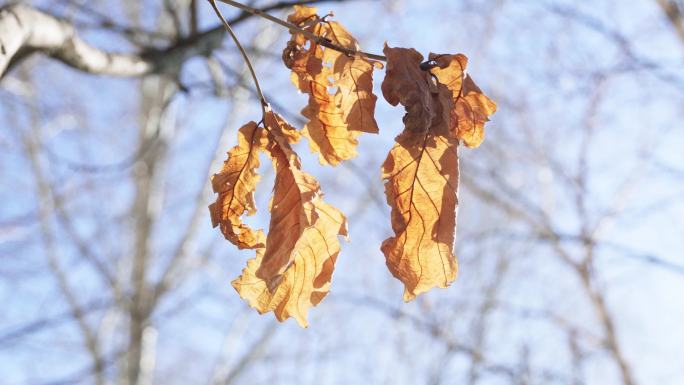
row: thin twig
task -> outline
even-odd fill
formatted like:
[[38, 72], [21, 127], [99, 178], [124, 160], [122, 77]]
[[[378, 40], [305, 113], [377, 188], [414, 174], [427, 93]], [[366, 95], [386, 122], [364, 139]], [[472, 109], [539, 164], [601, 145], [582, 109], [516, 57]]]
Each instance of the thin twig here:
[[[223, 3], [230, 5], [252, 14], [266, 19], [288, 29], [292, 32], [300, 33], [307, 37], [308, 39], [328, 48], [338, 51], [351, 56], [361, 56], [382, 61], [387, 61], [386, 56], [349, 49], [338, 45], [323, 37], [318, 36], [291, 23], [273, 16], [258, 9], [253, 8], [233, 0], [217, 0]], [[215, 0], [208, 0], [213, 4]]]
[[250, 72], [255, 84], [256, 89], [261, 103], [262, 111], [262, 120], [265, 119], [266, 113], [266, 109], [268, 104], [260, 86], [256, 73], [250, 60], [247, 54], [236, 35], [218, 8], [214, 0], [208, 0], [215, 12], [217, 16], [221, 21], [226, 30], [231, 36], [242, 55], [245, 62]]

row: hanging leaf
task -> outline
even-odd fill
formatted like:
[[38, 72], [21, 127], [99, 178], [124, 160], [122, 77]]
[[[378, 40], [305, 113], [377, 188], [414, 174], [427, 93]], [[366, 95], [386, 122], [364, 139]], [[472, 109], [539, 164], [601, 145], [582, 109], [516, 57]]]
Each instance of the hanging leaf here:
[[266, 116], [265, 123], [268, 128], [271, 140], [267, 148], [267, 153], [271, 157], [276, 174], [273, 197], [270, 205], [271, 217], [263, 262], [256, 273], [258, 277], [265, 280], [269, 288], [273, 289], [279, 282], [282, 274], [290, 265], [294, 261], [296, 244], [306, 228], [313, 225], [317, 215], [311, 206], [311, 201], [321, 194], [319, 183], [310, 175], [302, 171], [300, 161], [298, 157], [291, 148], [287, 139], [293, 131], [291, 126], [282, 124], [284, 120], [269, 110]]
[[[242, 298], [261, 313], [273, 311], [280, 322], [293, 316], [301, 326], [307, 326], [306, 317], [309, 307], [318, 305], [328, 292], [335, 262], [340, 250], [338, 235], [346, 236], [346, 219], [343, 214], [323, 201], [319, 183], [310, 175], [302, 171], [300, 160], [289, 144], [298, 140], [298, 131], [268, 107], [264, 121], [266, 128], [265, 143], [260, 142], [260, 148], [270, 156], [276, 173], [274, 191], [270, 206], [271, 218], [267, 238], [259, 243], [256, 258], [249, 261], [241, 276], [233, 281], [233, 285]], [[236, 163], [242, 152], [231, 152], [228, 163]], [[239, 144], [240, 149], [245, 148], [244, 144]]]
[[383, 94], [390, 104], [400, 103], [405, 106], [407, 112], [404, 118], [405, 129], [397, 138], [382, 168], [387, 200], [392, 209], [392, 227], [396, 235], [385, 240], [381, 248], [386, 258], [387, 265], [392, 274], [405, 284], [404, 300], [408, 301], [433, 287], [446, 287], [456, 278], [457, 268], [453, 247], [455, 234], [458, 178], [457, 140], [450, 136], [448, 110], [452, 107], [449, 90], [443, 85], [433, 83], [429, 75], [419, 67], [424, 57], [412, 49], [385, 47], [384, 51], [388, 59], [386, 77], [382, 85]]
[[212, 184], [214, 192], [218, 194], [217, 202], [209, 206], [213, 227], [219, 226], [222, 232], [227, 239], [241, 249], [253, 249], [265, 246], [265, 238], [262, 230], [255, 231], [243, 223], [241, 218], [243, 214], [252, 215], [256, 213], [256, 209], [253, 195], [260, 177], [256, 172], [260, 164], [258, 156], [260, 150], [264, 150], [267, 142], [265, 131], [252, 121], [240, 128], [238, 132], [238, 144], [228, 152], [228, 158], [220, 172], [212, 176]]
[[265, 281], [257, 276], [257, 272], [264, 263], [263, 249], [257, 252], [257, 257], [249, 261], [241, 276], [232, 282], [233, 286], [247, 302], [261, 314], [272, 310], [279, 322], [293, 316], [301, 327], [307, 327], [308, 323], [306, 319], [309, 308], [318, 304], [328, 294], [336, 259], [340, 250], [338, 235], [346, 235], [346, 220], [340, 212], [319, 199], [314, 205], [319, 216], [313, 226], [306, 228], [299, 238], [293, 253], [293, 261], [284, 272], [280, 281], [276, 287], [269, 289]]
[[[375, 105], [377, 98], [372, 92], [372, 74], [374, 67], [382, 68], [380, 63], [356, 56], [351, 57], [309, 39], [302, 34], [295, 32], [285, 48], [283, 55], [286, 66], [292, 70], [292, 81], [299, 90], [309, 95], [309, 100], [301, 115], [308, 119], [302, 134], [309, 139], [311, 152], [319, 153], [319, 163], [334, 165], [356, 156], [357, 138], [361, 132], [378, 133], [378, 128], [374, 116]], [[315, 8], [296, 6], [295, 11], [287, 20], [299, 25], [316, 36], [351, 50], [358, 50], [358, 42], [338, 22], [324, 21], [317, 15]]]

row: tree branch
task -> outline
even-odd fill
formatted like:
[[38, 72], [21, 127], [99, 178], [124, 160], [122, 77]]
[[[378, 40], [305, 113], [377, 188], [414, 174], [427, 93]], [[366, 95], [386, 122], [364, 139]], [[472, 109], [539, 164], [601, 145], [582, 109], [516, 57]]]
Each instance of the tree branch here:
[[233, 0], [217, 0], [223, 3], [233, 6], [251, 14], [261, 17], [284, 27], [293, 32], [300, 33], [305, 36], [310, 40], [320, 45], [346, 54], [352, 56], [361, 56], [382, 61], [387, 61], [386, 57], [381, 55], [369, 53], [363, 51], [350, 49], [340, 46], [325, 38], [314, 34], [301, 28], [296, 25], [270, 15], [261, 10], [253, 8]]
[[263, 93], [253, 66], [248, 56], [239, 40], [233, 30], [220, 11], [214, 0], [209, 0], [209, 2], [225, 29], [230, 35], [241, 54], [249, 70], [254, 82], [257, 93], [261, 103], [262, 111], [262, 120], [264, 120], [266, 116], [266, 107], [268, 104]]
[[78, 37], [72, 25], [66, 21], [24, 4], [14, 4], [0, 9], [0, 76], [4, 75], [10, 67], [33, 52], [39, 51], [44, 52], [68, 65], [80, 70], [91, 73], [119, 76], [138, 76], [154, 71], [155, 63], [142, 55], [130, 54], [109, 53], [93, 47]]
[[[148, 48], [136, 53], [125, 53], [109, 52], [93, 46], [81, 39], [70, 22], [25, 4], [11, 4], [0, 9], [0, 79], [15, 65], [33, 53], [44, 53], [78, 70], [93, 74], [126, 77], [138, 77], [150, 74], [173, 73], [188, 59], [198, 56], [207, 56], [221, 45], [224, 37], [223, 25], [219, 25], [215, 27], [182, 39], [165, 49]], [[258, 11], [262, 13], [290, 7], [296, 4], [323, 2], [321, 0], [307, 0], [297, 2], [279, 1]], [[253, 16], [248, 12], [243, 12], [229, 21], [232, 26]]]

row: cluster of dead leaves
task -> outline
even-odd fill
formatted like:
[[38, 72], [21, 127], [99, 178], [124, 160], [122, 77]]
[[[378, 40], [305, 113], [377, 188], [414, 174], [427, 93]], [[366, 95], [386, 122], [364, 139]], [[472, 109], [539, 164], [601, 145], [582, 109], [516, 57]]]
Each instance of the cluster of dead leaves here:
[[[292, 81], [309, 99], [301, 114], [308, 120], [302, 130], [297, 130], [268, 107], [262, 122], [249, 122], [238, 131], [238, 145], [231, 149], [221, 171], [212, 177], [212, 185], [219, 198], [210, 207], [213, 226], [219, 226], [227, 239], [241, 249], [255, 249], [256, 255], [232, 284], [244, 300], [261, 313], [273, 311], [279, 321], [292, 317], [305, 327], [308, 309], [317, 304], [328, 294], [336, 259], [340, 251], [339, 236], [347, 236], [346, 218], [339, 210], [324, 202], [320, 184], [302, 169], [300, 159], [290, 146], [304, 136], [322, 164], [336, 165], [355, 156], [360, 132], [377, 133], [378, 129], [374, 116], [376, 97], [372, 92], [372, 70], [382, 68], [382, 64], [348, 52], [359, 51], [358, 42], [339, 23], [317, 16], [315, 8], [297, 6], [287, 20], [316, 37], [294, 32], [283, 53], [284, 62], [292, 72]], [[464, 55], [429, 55], [427, 62], [415, 49], [384, 47], [387, 60], [386, 76], [382, 84], [383, 95], [390, 104], [405, 106], [404, 126], [382, 167], [394, 236], [384, 241], [382, 247], [389, 271], [405, 284], [404, 299], [408, 301], [433, 287], [446, 287], [455, 279], [457, 267], [453, 249], [456, 220], [458, 177], [457, 145], [462, 141], [468, 147], [477, 147], [484, 139], [484, 124], [495, 110], [495, 104], [482, 93], [465, 71], [467, 60]], [[267, 235], [246, 225], [241, 217], [255, 214], [254, 192], [258, 183], [259, 153], [264, 153], [271, 159], [276, 175], [270, 207], [271, 217]], [[346, 53], [331, 48], [329, 43], [342, 48]]]

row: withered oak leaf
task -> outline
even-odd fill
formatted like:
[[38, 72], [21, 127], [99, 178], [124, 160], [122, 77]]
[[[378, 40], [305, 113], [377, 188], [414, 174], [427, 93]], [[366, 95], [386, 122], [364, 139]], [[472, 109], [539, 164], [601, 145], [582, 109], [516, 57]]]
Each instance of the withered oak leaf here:
[[[319, 183], [310, 175], [302, 171], [300, 159], [289, 144], [297, 141], [299, 132], [268, 107], [264, 120], [265, 129], [258, 127], [256, 123], [250, 122], [239, 131], [238, 145], [231, 151], [222, 171], [214, 177], [220, 197], [210, 207], [215, 225], [220, 224], [228, 239], [238, 238], [238, 247], [256, 249], [256, 257], [250, 260], [240, 276], [232, 283], [238, 294], [260, 313], [273, 311], [277, 319], [281, 321], [293, 316], [302, 327], [307, 325], [306, 317], [309, 308], [318, 304], [328, 293], [336, 259], [340, 251], [338, 235], [347, 236], [346, 218], [341, 212], [323, 201]], [[257, 178], [258, 152], [265, 152], [271, 159], [276, 173], [272, 199], [270, 206], [271, 217], [267, 237], [262, 231], [254, 232], [239, 221], [242, 212], [255, 212], [253, 194]], [[232, 202], [231, 196], [240, 197], [240, 205]], [[240, 187], [248, 180], [250, 188]]]
[[227, 239], [241, 249], [253, 249], [265, 246], [265, 237], [262, 230], [255, 231], [242, 222], [242, 214], [252, 215], [256, 213], [254, 194], [259, 177], [257, 170], [259, 166], [259, 152], [265, 149], [267, 142], [265, 130], [252, 121], [246, 124], [238, 130], [238, 144], [228, 152], [228, 158], [224, 163], [221, 171], [211, 177], [213, 191], [218, 194], [217, 201], [209, 206], [213, 227], [220, 226], [222, 232]]
[[[283, 55], [286, 66], [292, 70], [292, 81], [298, 90], [309, 95], [308, 103], [301, 112], [307, 120], [302, 132], [309, 140], [309, 147], [313, 153], [318, 153], [320, 163], [334, 166], [357, 155], [358, 136], [363, 132], [377, 133], [378, 129], [374, 114], [377, 97], [372, 92], [372, 76], [374, 68], [382, 68], [380, 63], [358, 56], [350, 56], [320, 44], [298, 32], [292, 32], [292, 36], [285, 49]], [[355, 51], [359, 48], [357, 40], [337, 22], [320, 19], [314, 7], [296, 6], [294, 12], [287, 19], [316, 36], [344, 48]]]
[[382, 170], [387, 201], [392, 210], [391, 221], [395, 235], [385, 240], [381, 248], [385, 256], [387, 265], [391, 273], [405, 284], [404, 300], [408, 301], [434, 287], [446, 287], [456, 278], [457, 264], [453, 251], [456, 223], [457, 193], [459, 176], [457, 150], [458, 141], [450, 135], [449, 128], [450, 117], [448, 112], [452, 105], [449, 91], [445, 85], [434, 82], [420, 67], [423, 57], [413, 49], [393, 48], [386, 46], [384, 51], [388, 59], [387, 67], [388, 73], [382, 85], [383, 94], [390, 104], [403, 104], [406, 110], [404, 131], [400, 134], [383, 165]]

